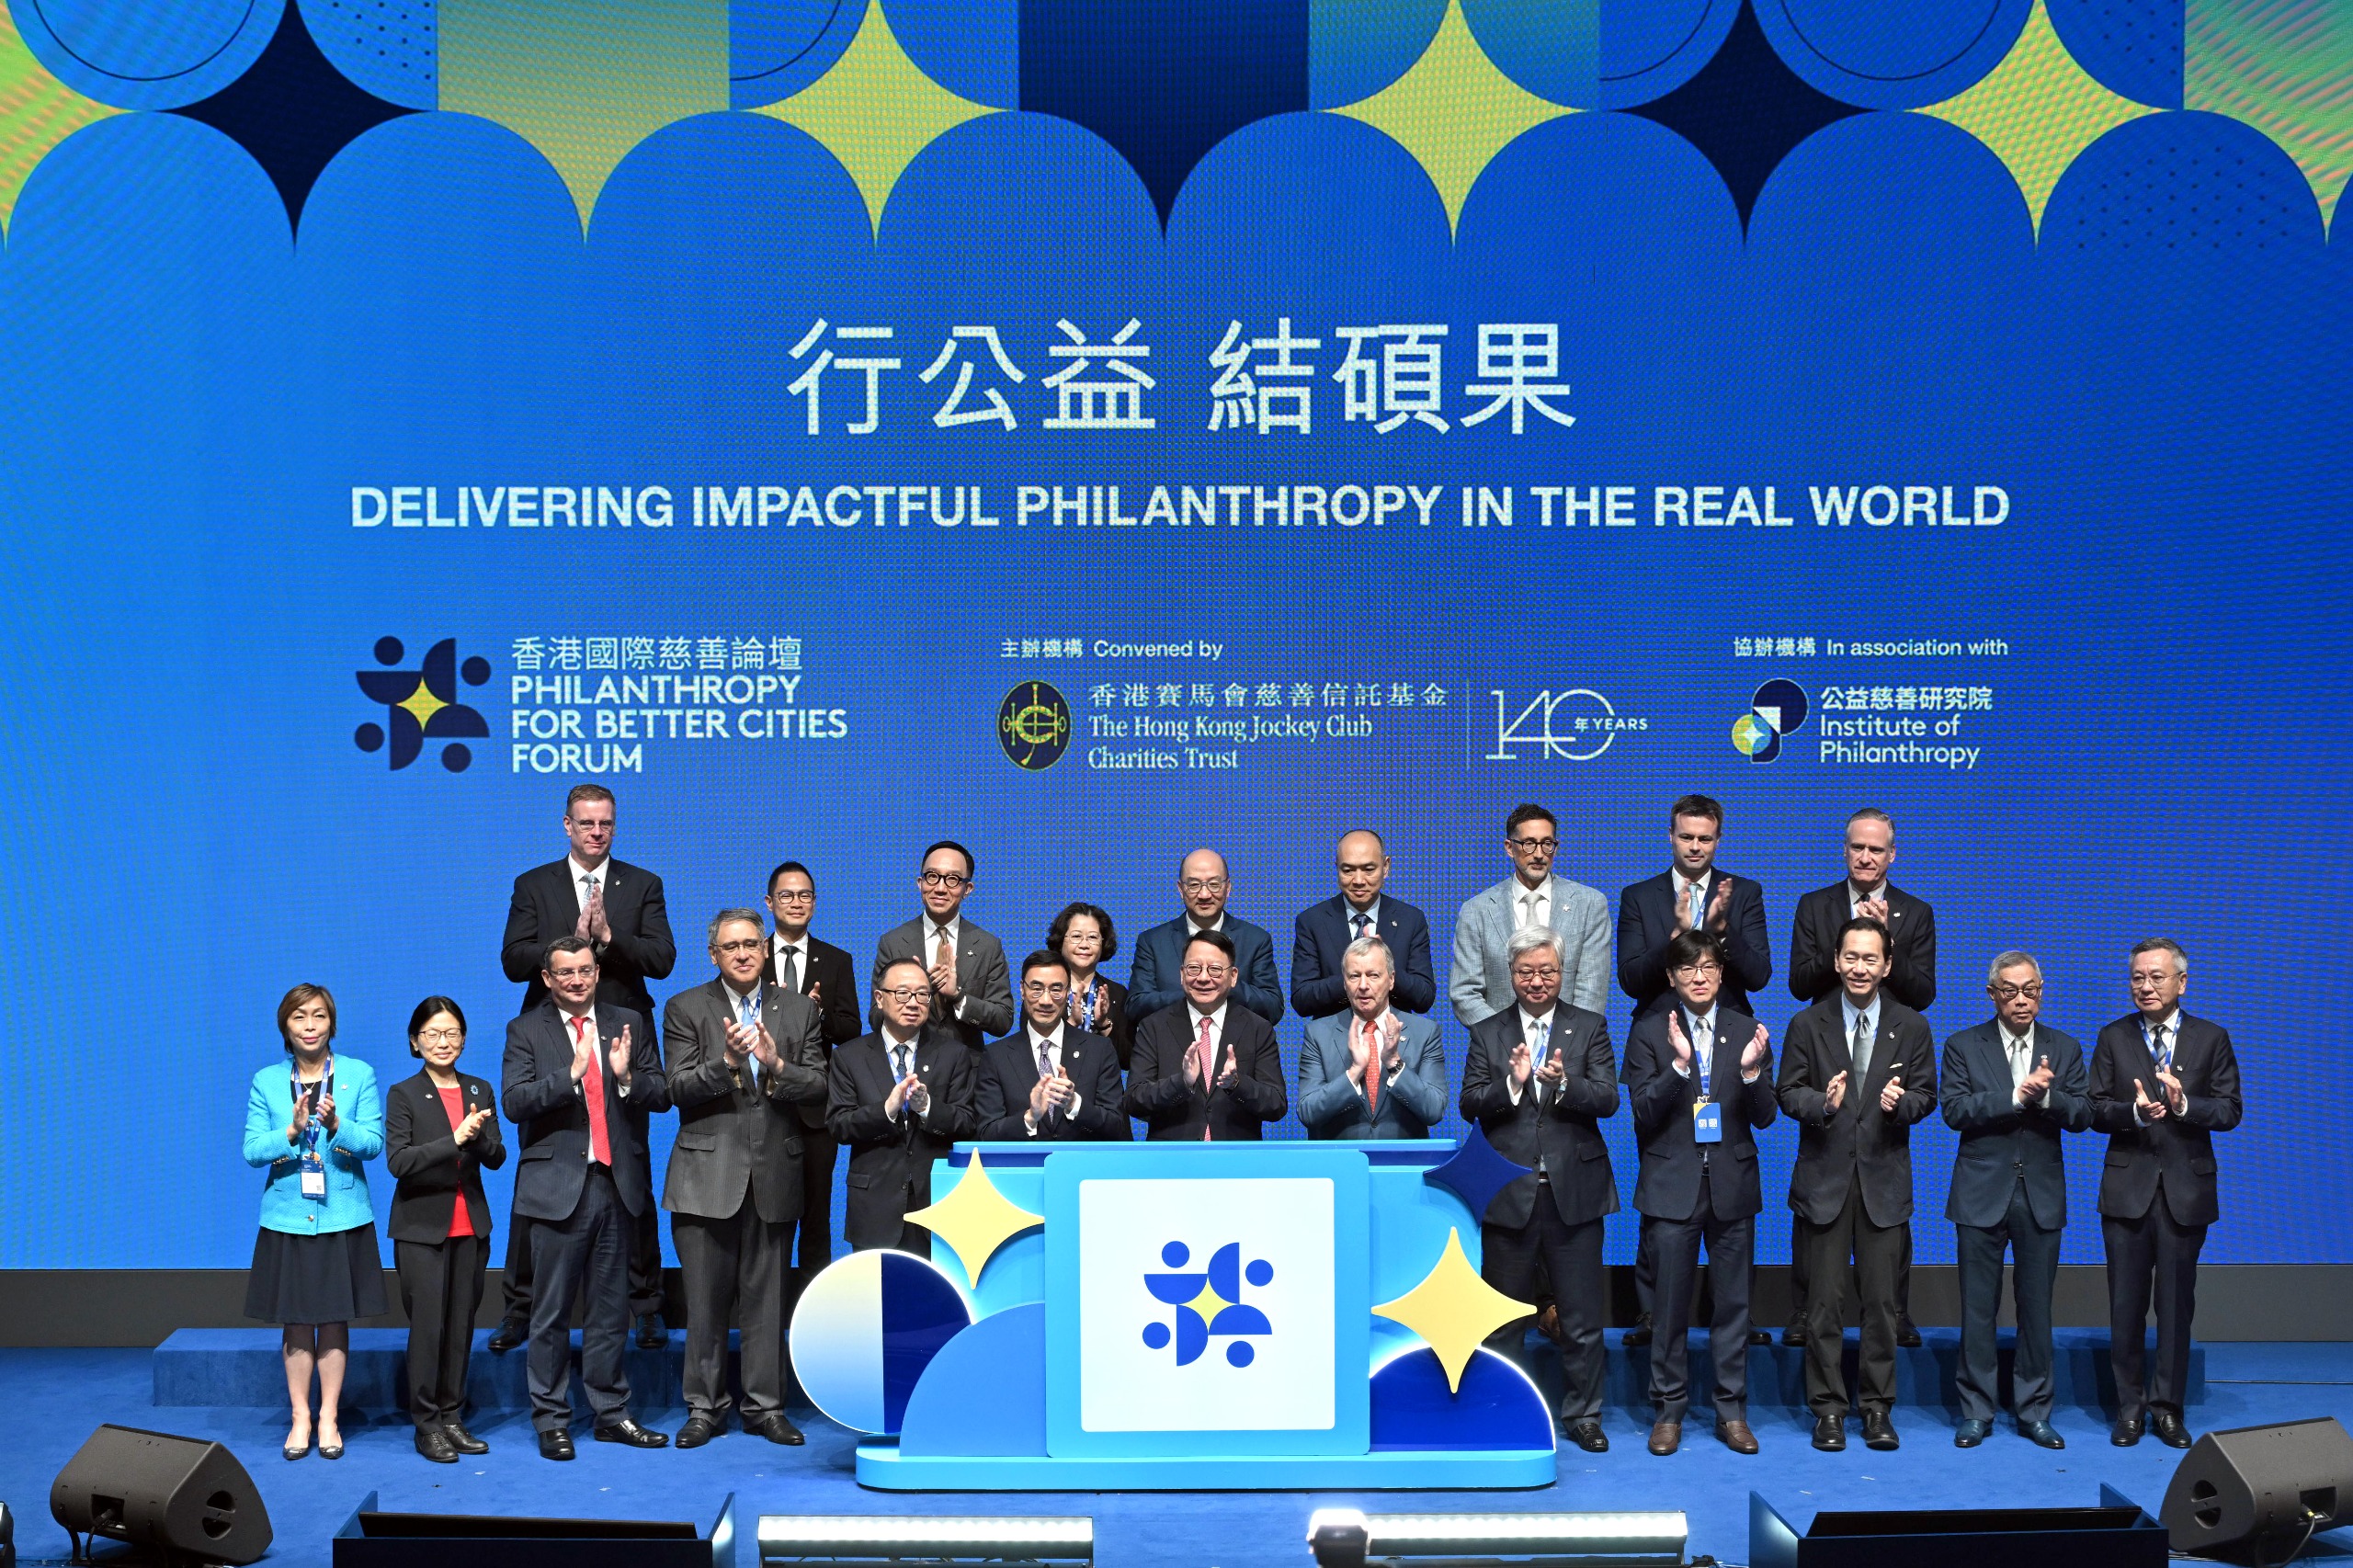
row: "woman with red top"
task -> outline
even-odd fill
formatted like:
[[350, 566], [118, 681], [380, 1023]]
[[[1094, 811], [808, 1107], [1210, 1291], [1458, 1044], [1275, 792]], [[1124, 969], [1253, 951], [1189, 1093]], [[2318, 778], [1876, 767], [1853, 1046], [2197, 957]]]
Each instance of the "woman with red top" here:
[[410, 1050], [426, 1063], [419, 1074], [393, 1085], [386, 1097], [385, 1142], [388, 1168], [398, 1180], [389, 1220], [404, 1305], [410, 1322], [407, 1370], [416, 1450], [434, 1462], [455, 1463], [459, 1455], [489, 1451], [462, 1424], [473, 1322], [483, 1287], [492, 1220], [479, 1172], [502, 1166], [506, 1156], [491, 1084], [454, 1069], [465, 1044], [465, 1017], [456, 1001], [437, 994], [418, 1003], [409, 1025]]

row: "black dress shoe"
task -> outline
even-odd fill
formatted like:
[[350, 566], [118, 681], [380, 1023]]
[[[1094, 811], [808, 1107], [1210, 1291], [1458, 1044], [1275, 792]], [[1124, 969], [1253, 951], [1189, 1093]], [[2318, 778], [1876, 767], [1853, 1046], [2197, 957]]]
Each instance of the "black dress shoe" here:
[[594, 1427], [593, 1437], [599, 1442], [617, 1443], [642, 1449], [655, 1449], [668, 1446], [670, 1439], [666, 1435], [645, 1428], [631, 1418], [624, 1415], [620, 1421]]
[[504, 1319], [492, 1332], [486, 1342], [486, 1349], [494, 1354], [503, 1354], [522, 1345], [529, 1337], [529, 1324]]
[[700, 1413], [690, 1416], [676, 1435], [675, 1445], [680, 1450], [701, 1447], [719, 1432], [718, 1424], [710, 1417]]
[[1896, 1343], [1902, 1348], [1918, 1348], [1923, 1346], [1923, 1340], [1919, 1331], [1908, 1317], [1901, 1317], [1897, 1325]]
[[1992, 1423], [1989, 1419], [1963, 1418], [1956, 1427], [1953, 1440], [1955, 1448], [1971, 1449], [1980, 1446], [1992, 1430]]
[[1816, 1449], [1833, 1452], [1843, 1451], [1847, 1445], [1843, 1416], [1824, 1415], [1817, 1417], [1812, 1443]]
[[458, 1454], [479, 1455], [490, 1452], [490, 1445], [473, 1436], [459, 1423], [444, 1421], [439, 1429]]
[[1569, 1440], [1586, 1452], [1596, 1453], [1606, 1452], [1608, 1448], [1608, 1440], [1597, 1419], [1584, 1419], [1570, 1424], [1565, 1434]]
[[2160, 1441], [2174, 1449], [2187, 1449], [2192, 1446], [2193, 1439], [2179, 1414], [2166, 1407], [2152, 1406], [2149, 1413], [2149, 1426]]
[[459, 1457], [458, 1451], [444, 1433], [438, 1426], [420, 1426], [415, 1429], [415, 1445], [418, 1454], [433, 1462], [447, 1464], [455, 1464]]
[[1770, 1331], [1760, 1327], [1752, 1328], [1748, 1337], [1748, 1344], [1753, 1346], [1769, 1346], [1773, 1342], [1773, 1336]]
[[2129, 1447], [2136, 1445], [2143, 1436], [2143, 1425], [2142, 1417], [2133, 1416], [2118, 1420], [2111, 1428], [2111, 1444], [2118, 1447]]
[[1781, 1344], [1786, 1346], [1802, 1347], [1807, 1344], [1807, 1333], [1803, 1325], [1793, 1324], [1785, 1328], [1781, 1336]]
[[2022, 1419], [2018, 1424], [2019, 1433], [2040, 1447], [2050, 1449], [2063, 1449], [2065, 1446], [2064, 1438], [2048, 1420], [2027, 1421]]
[[668, 1342], [668, 1335], [662, 1324], [658, 1314], [649, 1313], [640, 1318], [635, 1333], [635, 1344], [639, 1348], [651, 1350], [663, 1348]]
[[574, 1445], [568, 1431], [560, 1428], [539, 1432], [538, 1437], [539, 1450], [542, 1458], [553, 1460], [572, 1460], [575, 1456]]
[[1868, 1449], [1881, 1451], [1894, 1450], [1900, 1447], [1900, 1441], [1888, 1411], [1867, 1410], [1863, 1416], [1864, 1439]]
[[1643, 1314], [1635, 1324], [1625, 1331], [1622, 1340], [1623, 1346], [1628, 1348], [1635, 1348], [1651, 1345], [1654, 1335], [1653, 1324], [1648, 1314]]
[[756, 1432], [774, 1444], [798, 1446], [805, 1443], [804, 1434], [779, 1411], [767, 1417], [756, 1426], [747, 1426], [747, 1430]]

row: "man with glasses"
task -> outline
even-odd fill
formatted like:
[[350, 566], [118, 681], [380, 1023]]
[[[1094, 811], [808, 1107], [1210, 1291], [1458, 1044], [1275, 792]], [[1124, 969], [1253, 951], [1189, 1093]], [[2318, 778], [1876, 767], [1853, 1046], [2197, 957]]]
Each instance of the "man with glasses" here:
[[707, 944], [718, 973], [711, 981], [672, 997], [665, 1010], [663, 1038], [668, 1090], [681, 1123], [668, 1163], [661, 1207], [669, 1211], [688, 1306], [683, 1388], [690, 1416], [674, 1439], [680, 1449], [698, 1448], [724, 1430], [731, 1403], [725, 1357], [731, 1316], [741, 1324], [744, 1429], [775, 1443], [798, 1445], [804, 1439], [782, 1408], [785, 1270], [801, 1201], [802, 1108], [822, 1108], [829, 1088], [820, 1014], [807, 997], [765, 981], [769, 946], [763, 920], [753, 909], [728, 909], [711, 920]]
[[1124, 1085], [1110, 1039], [1068, 1027], [1069, 971], [1059, 954], [1040, 949], [1023, 960], [1021, 992], [1024, 1028], [989, 1045], [978, 1079], [978, 1136], [988, 1141], [1129, 1141], [1133, 1136], [1124, 1108]]
[[[952, 840], [940, 840], [926, 849], [917, 881], [923, 915], [886, 932], [880, 941], [874, 966], [874, 985], [880, 989], [885, 971], [895, 963], [911, 960], [926, 971], [932, 995], [928, 1019], [978, 1053], [989, 1035], [1009, 1031], [1015, 1017], [1009, 969], [998, 937], [960, 916], [961, 905], [975, 884], [975, 861], [968, 849]], [[878, 1008], [874, 1020], [880, 1026], [884, 1016]]]
[[[2163, 1443], [2181, 1449], [2192, 1444], [2183, 1415], [2199, 1256], [2209, 1227], [2220, 1217], [2211, 1133], [2233, 1130], [2242, 1118], [2241, 1078], [2228, 1031], [2181, 1008], [2188, 964], [2182, 947], [2165, 937], [2137, 943], [2130, 957], [2129, 983], [2136, 1012], [2100, 1029], [2089, 1074], [2094, 1126], [2110, 1135], [2098, 1198], [2107, 1262], [2111, 1328], [2111, 1354], [2120, 1413], [2110, 1441], [2120, 1447], [2138, 1443], [2145, 1420]], [[2156, 1318], [2156, 1367], [2144, 1382], [2145, 1326], [2153, 1294]]]
[[1508, 815], [1504, 844], [1514, 869], [1514, 875], [1475, 895], [1461, 906], [1456, 922], [1449, 994], [1458, 1020], [1472, 1027], [1511, 1009], [1515, 994], [1506, 954], [1516, 933], [1527, 927], [1552, 930], [1563, 938], [1558, 994], [1572, 1006], [1598, 1015], [1606, 1006], [1610, 967], [1610, 935], [1607, 903], [1597, 890], [1552, 874], [1559, 837], [1555, 817], [1542, 806], [1522, 803]]
[[1234, 940], [1224, 931], [1204, 928], [1188, 937], [1176, 968], [1184, 1001], [1153, 1014], [1138, 1027], [1125, 1108], [1128, 1115], [1146, 1122], [1150, 1141], [1257, 1141], [1266, 1122], [1279, 1120], [1289, 1110], [1280, 1054], [1271, 1025], [1238, 1002]]
[[1179, 1006], [1192, 991], [1179, 976], [1191, 938], [1205, 931], [1225, 937], [1236, 971], [1231, 987], [1233, 1002], [1271, 1026], [1282, 1019], [1285, 1006], [1268, 931], [1232, 915], [1226, 906], [1232, 884], [1224, 858], [1214, 850], [1199, 847], [1183, 858], [1176, 884], [1185, 908], [1182, 915], [1144, 931], [1138, 941], [1130, 978], [1129, 1017], [1138, 1024], [1150, 1016]]
[[[1585, 1452], [1606, 1452], [1608, 1444], [1599, 1420], [1605, 1373], [1603, 1221], [1619, 1208], [1618, 1191], [1599, 1123], [1617, 1112], [1620, 1097], [1614, 1053], [1604, 1017], [1562, 1000], [1563, 943], [1556, 930], [1533, 925], [1509, 938], [1505, 960], [1515, 1003], [1472, 1027], [1460, 1108], [1505, 1157], [1531, 1169], [1497, 1193], [1482, 1217], [1483, 1278], [1508, 1297], [1532, 1302], [1549, 1293], [1558, 1312], [1563, 1388], [1557, 1419], [1563, 1433]], [[1507, 1355], [1524, 1345], [1527, 1319], [1500, 1328], [1489, 1343]]]
[[[816, 898], [812, 871], [797, 860], [787, 860], [771, 871], [766, 902], [775, 922], [766, 975], [767, 983], [807, 997], [821, 1012], [824, 1048], [829, 1063], [832, 1051], [862, 1032], [853, 959], [846, 949], [816, 938], [812, 932]], [[823, 1098], [816, 1104], [797, 1107], [803, 1124], [798, 1267], [806, 1274], [824, 1267], [832, 1258], [832, 1191], [838, 1150], [825, 1126]]]
[[1710, 1340], [1716, 1437], [1737, 1454], [1755, 1454], [1759, 1447], [1745, 1417], [1750, 1327], [1749, 1295], [1756, 1217], [1764, 1206], [1753, 1131], [1769, 1125], [1779, 1115], [1768, 1033], [1760, 1023], [1722, 1001], [1727, 950], [1720, 936], [1703, 927], [1676, 932], [1660, 960], [1672, 986], [1672, 1005], [1638, 1018], [1631, 1031], [1623, 1075], [1642, 1157], [1634, 1206], [1642, 1215], [1643, 1244], [1657, 1266], [1650, 1392], [1655, 1414], [1649, 1451], [1661, 1456], [1676, 1452], [1689, 1402], [1688, 1331], [1698, 1303], [1700, 1247], [1705, 1244], [1712, 1304]]
[[1437, 1004], [1438, 989], [1431, 960], [1427, 920], [1417, 907], [1383, 893], [1391, 862], [1381, 838], [1370, 830], [1359, 829], [1343, 835], [1336, 850], [1338, 893], [1296, 915], [1290, 984], [1291, 1007], [1310, 1019], [1339, 1016], [1350, 1010], [1350, 996], [1342, 971], [1342, 956], [1352, 943], [1370, 937], [1380, 940], [1392, 956], [1395, 980], [1388, 1001], [1408, 1014], [1426, 1015]]
[[895, 1248], [928, 1257], [931, 1233], [921, 1226], [904, 1224], [905, 1213], [929, 1206], [932, 1163], [947, 1155], [954, 1141], [973, 1137], [977, 1125], [974, 1082], [978, 1056], [955, 1033], [931, 1021], [936, 977], [912, 956], [884, 965], [871, 1000], [881, 1028], [835, 1050], [829, 1067], [827, 1125], [835, 1141], [850, 1148], [845, 1234], [854, 1249]]
[[2018, 1432], [2044, 1449], [2063, 1449], [2065, 1441], [2049, 1421], [2053, 1401], [2052, 1309], [2067, 1199], [2061, 1135], [2090, 1126], [2092, 1110], [2084, 1055], [2074, 1038], [2039, 1024], [2043, 994], [2042, 973], [2031, 954], [2007, 950], [1991, 960], [1986, 988], [1995, 1017], [1949, 1038], [1942, 1050], [1940, 1099], [1944, 1119], [1961, 1133], [1945, 1216], [1955, 1223], [1963, 1328], [1957, 1381], [1962, 1416], [1953, 1441], [1961, 1449], [1982, 1445], [1998, 1407], [1996, 1332], [2006, 1248], [2016, 1257], [2011, 1287], [2016, 1312], [2015, 1408]]
[[[549, 943], [574, 935], [587, 941], [598, 968], [597, 1004], [630, 1009], [652, 1023], [656, 1015], [647, 981], [666, 979], [677, 956], [660, 877], [610, 856], [616, 830], [616, 802], [609, 789], [584, 783], [568, 791], [563, 825], [570, 846], [565, 858], [522, 872], [515, 880], [502, 949], [502, 966], [509, 981], [526, 983], [519, 1012], [528, 1013], [547, 996], [541, 968]], [[656, 1348], [668, 1342], [660, 1323], [663, 1287], [658, 1214], [651, 1204], [630, 1219], [629, 1295], [640, 1347]], [[532, 1255], [529, 1222], [518, 1213], [510, 1224], [503, 1276], [505, 1312], [487, 1346], [501, 1354], [525, 1342], [532, 1315]], [[641, 1143], [650, 1136], [650, 1117], [634, 1103], [627, 1108]]]

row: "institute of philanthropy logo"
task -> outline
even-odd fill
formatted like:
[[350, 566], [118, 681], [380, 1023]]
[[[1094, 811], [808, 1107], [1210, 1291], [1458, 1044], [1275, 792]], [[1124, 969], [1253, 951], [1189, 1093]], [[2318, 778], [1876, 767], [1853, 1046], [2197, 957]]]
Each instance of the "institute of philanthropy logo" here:
[[[459, 684], [483, 686], [491, 674], [489, 663], [479, 655], [458, 664], [455, 639], [445, 639], [432, 645], [415, 669], [384, 668], [355, 671], [358, 687], [370, 700], [385, 706], [385, 723], [363, 722], [353, 735], [358, 749], [371, 753], [389, 746], [390, 768], [405, 769], [421, 753], [426, 741], [448, 741], [439, 753], [443, 767], [453, 772], [465, 770], [473, 759], [462, 738], [485, 739], [491, 734], [485, 720], [474, 707], [459, 701]], [[379, 665], [398, 666], [406, 653], [400, 640], [387, 636], [377, 641], [373, 653]]]
[[1803, 688], [1790, 680], [1775, 678], [1758, 687], [1752, 697], [1750, 711], [1737, 719], [1732, 728], [1733, 744], [1754, 764], [1773, 762], [1780, 753], [1782, 738], [1801, 729], [1808, 717], [1808, 699]]
[[1063, 695], [1052, 685], [1034, 679], [1018, 683], [1001, 702], [996, 720], [997, 739], [1008, 758], [1024, 770], [1041, 771], [1052, 766], [1067, 750], [1073, 733], [1072, 712]]
[[[1184, 1271], [1191, 1251], [1183, 1242], [1169, 1241], [1162, 1249], [1162, 1261], [1173, 1273], [1145, 1273], [1143, 1280], [1154, 1299], [1174, 1308], [1174, 1324], [1155, 1320], [1142, 1329], [1143, 1344], [1156, 1351], [1175, 1345], [1176, 1366], [1186, 1366], [1201, 1358], [1213, 1335], [1269, 1335], [1274, 1328], [1262, 1310], [1241, 1301], [1244, 1283], [1263, 1289], [1273, 1280], [1273, 1265], [1263, 1258], [1242, 1264], [1240, 1244], [1229, 1243], [1213, 1253], [1205, 1270]], [[1235, 1337], [1225, 1348], [1225, 1360], [1235, 1369], [1250, 1366], [1256, 1350], [1245, 1338]]]

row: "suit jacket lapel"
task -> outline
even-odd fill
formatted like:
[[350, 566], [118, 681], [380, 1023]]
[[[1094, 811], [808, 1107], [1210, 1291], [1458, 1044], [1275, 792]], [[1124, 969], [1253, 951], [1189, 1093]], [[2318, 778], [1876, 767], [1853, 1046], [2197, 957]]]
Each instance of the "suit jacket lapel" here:
[[[455, 1124], [449, 1121], [446, 1105], [438, 1087], [428, 1076], [420, 1074], [420, 1078], [426, 1097], [436, 1114], [439, 1115], [445, 1123], [449, 1126], [452, 1136], [455, 1132]], [[465, 1079], [460, 1075], [460, 1084], [461, 1108], [465, 1103]]]

